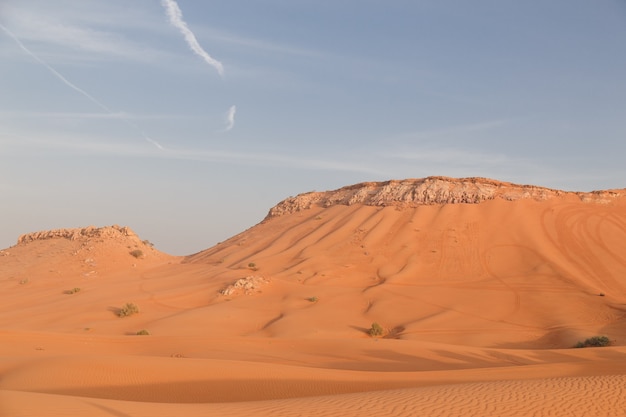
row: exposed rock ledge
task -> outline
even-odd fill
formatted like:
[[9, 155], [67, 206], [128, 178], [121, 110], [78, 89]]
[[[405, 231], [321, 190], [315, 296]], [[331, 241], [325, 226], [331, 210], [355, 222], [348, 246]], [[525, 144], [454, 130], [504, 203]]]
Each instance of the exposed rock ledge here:
[[55, 230], [42, 231], [25, 234], [19, 237], [17, 243], [20, 244], [27, 243], [33, 241], [60, 238], [65, 238], [73, 241], [76, 240], [94, 238], [107, 238], [132, 237], [139, 239], [138, 237], [130, 228], [115, 225], [98, 228], [94, 226], [90, 226], [83, 228], [55, 229]]
[[263, 277], [257, 276], [250, 276], [239, 279], [225, 288], [219, 291], [220, 294], [226, 296], [242, 293], [246, 295], [250, 295], [256, 292], [260, 292], [260, 288], [270, 282], [270, 280]]
[[304, 193], [284, 200], [270, 210], [265, 220], [306, 209], [314, 206], [329, 207], [335, 205], [347, 205], [360, 204], [374, 206], [392, 206], [413, 207], [421, 205], [450, 204], [474, 204], [498, 198], [511, 201], [525, 199], [545, 200], [564, 195], [575, 194], [583, 201], [606, 203], [617, 197], [626, 195], [626, 190], [612, 190], [588, 192], [570, 192], [529, 185], [521, 185], [481, 178], [468, 178], [429, 177], [421, 179], [394, 180], [383, 182], [368, 182], [344, 187], [333, 191]]

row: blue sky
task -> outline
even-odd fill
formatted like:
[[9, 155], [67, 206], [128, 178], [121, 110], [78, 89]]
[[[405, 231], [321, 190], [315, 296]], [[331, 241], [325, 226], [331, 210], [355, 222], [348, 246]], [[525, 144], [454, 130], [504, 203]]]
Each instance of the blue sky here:
[[[481, 176], [514, 182], [580, 191], [626, 187], [626, 1], [620, 0], [327, 0], [167, 0], [1, 0], [0, 13], [0, 247], [12, 246], [20, 234], [43, 229], [124, 224], [171, 254], [190, 254], [207, 248], [259, 222], [276, 202], [301, 192], [332, 189], [359, 182], [441, 175], [456, 177]], [[176, 6], [183, 19], [174, 17]]]

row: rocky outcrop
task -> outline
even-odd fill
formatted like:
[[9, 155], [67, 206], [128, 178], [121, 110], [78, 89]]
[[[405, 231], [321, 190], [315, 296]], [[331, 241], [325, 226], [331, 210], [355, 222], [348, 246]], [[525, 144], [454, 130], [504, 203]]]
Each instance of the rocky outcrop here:
[[347, 205], [360, 204], [372, 206], [390, 206], [413, 207], [421, 205], [450, 204], [475, 204], [498, 198], [511, 201], [522, 199], [544, 200], [568, 194], [576, 194], [582, 201], [607, 202], [616, 197], [626, 195], [625, 190], [600, 191], [587, 193], [563, 191], [529, 185], [521, 185], [481, 178], [464, 178], [456, 179], [445, 177], [429, 177], [421, 179], [393, 180], [384, 182], [369, 182], [357, 184], [326, 192], [309, 192], [285, 199], [270, 210], [266, 218], [267, 219], [307, 209], [313, 206], [329, 207], [335, 205]]
[[244, 293], [242, 294], [249, 295], [259, 291], [261, 287], [269, 283], [270, 281], [264, 277], [256, 276], [250, 276], [239, 279], [218, 292], [222, 295], [227, 296]]
[[38, 240], [43, 240], [61, 238], [68, 239], [73, 241], [82, 239], [85, 240], [92, 238], [108, 238], [133, 237], [139, 240], [138, 236], [129, 228], [115, 225], [99, 228], [92, 226], [81, 228], [59, 229], [35, 232], [22, 235], [18, 239], [18, 244], [22, 244]]

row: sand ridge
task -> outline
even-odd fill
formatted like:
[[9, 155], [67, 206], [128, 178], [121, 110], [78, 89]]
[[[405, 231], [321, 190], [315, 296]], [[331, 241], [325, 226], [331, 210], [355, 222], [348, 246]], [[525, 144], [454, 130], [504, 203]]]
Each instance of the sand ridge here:
[[[205, 251], [185, 257], [165, 255], [124, 227], [90, 228], [39, 232], [22, 236], [18, 244], [0, 252], [0, 416], [69, 415], [361, 415], [366, 412], [373, 415], [621, 415], [626, 356], [626, 198], [620, 190], [590, 193], [572, 193], [481, 179], [435, 179], [366, 183], [289, 203], [294, 210], [280, 209], [257, 225]], [[410, 187], [424, 187], [449, 203], [407, 204]], [[609, 336], [612, 347], [573, 350], [574, 343], [596, 335]], [[140, 313], [122, 319], [117, 313], [126, 302], [136, 303]], [[374, 321], [385, 328], [384, 338], [371, 338], [367, 331]], [[477, 192], [508, 197], [478, 199]], [[392, 196], [403, 204], [388, 203]], [[368, 204], [361, 197], [381, 203]], [[138, 337], [141, 329], [151, 334]]]

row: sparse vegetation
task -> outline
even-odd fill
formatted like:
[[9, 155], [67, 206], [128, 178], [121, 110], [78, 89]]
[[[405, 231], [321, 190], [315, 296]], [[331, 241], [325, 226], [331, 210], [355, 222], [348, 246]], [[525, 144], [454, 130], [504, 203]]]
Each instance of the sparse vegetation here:
[[75, 294], [79, 292], [80, 292], [81, 288], [77, 287], [76, 287], [69, 290], [65, 291], [66, 294]]
[[574, 347], [576, 348], [595, 347], [602, 347], [609, 346], [611, 343], [610, 339], [606, 336], [595, 336], [585, 340], [584, 342], [579, 341]]
[[376, 322], [375, 322], [373, 323], [372, 323], [371, 327], [368, 331], [369, 335], [373, 337], [380, 337], [384, 335], [384, 330], [382, 326]]
[[250, 262], [248, 265], [248, 269], [249, 268], [255, 271], [258, 270], [257, 266], [254, 262]]
[[139, 258], [143, 257], [143, 252], [141, 250], [137, 249], [136, 249], [129, 252], [131, 256], [136, 257], [134, 258]]
[[150, 335], [150, 332], [148, 330], [144, 329], [143, 329], [139, 331], [135, 334], [138, 335]]
[[316, 296], [311, 296], [313, 297], [308, 297], [307, 300], [308, 301], [313, 303], [318, 301], [320, 299]]
[[154, 244], [148, 240], [147, 239], [142, 241], [143, 244], [149, 247], [154, 247]]
[[119, 317], [126, 317], [139, 313], [139, 309], [137, 305], [129, 302], [124, 305], [117, 313]]

